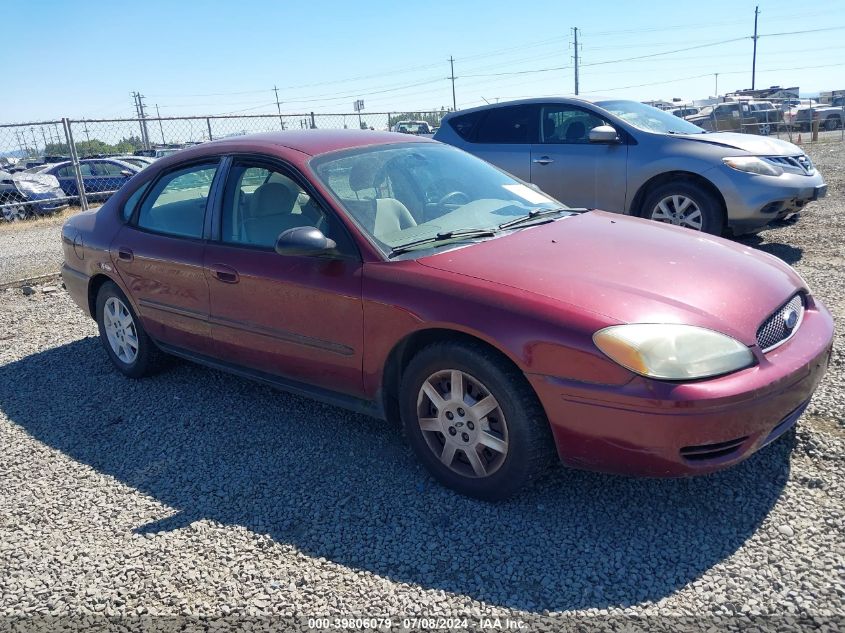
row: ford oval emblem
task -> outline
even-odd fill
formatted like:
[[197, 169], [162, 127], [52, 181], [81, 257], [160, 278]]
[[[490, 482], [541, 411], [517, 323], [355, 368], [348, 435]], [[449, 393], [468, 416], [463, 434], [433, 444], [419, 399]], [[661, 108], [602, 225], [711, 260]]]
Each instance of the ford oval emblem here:
[[789, 309], [783, 316], [784, 326], [789, 330], [794, 329], [798, 322], [799, 315], [797, 311], [793, 309]]

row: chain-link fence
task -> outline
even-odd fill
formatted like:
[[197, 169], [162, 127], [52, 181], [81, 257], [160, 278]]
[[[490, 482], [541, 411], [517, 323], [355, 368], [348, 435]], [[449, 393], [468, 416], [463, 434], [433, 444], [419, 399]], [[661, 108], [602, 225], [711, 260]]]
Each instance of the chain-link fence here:
[[260, 132], [309, 129], [358, 129], [389, 130], [418, 134], [431, 134], [447, 111], [443, 110], [395, 113], [305, 114], [145, 118], [141, 119], [111, 119], [59, 120], [33, 123], [0, 125], [0, 220], [15, 221], [52, 214], [69, 206], [87, 207], [105, 200], [133, 175], [156, 159], [191, 145], [224, 138]]
[[822, 141], [845, 141], [845, 103], [820, 103], [813, 100], [793, 98], [772, 99], [743, 99], [729, 100], [697, 108], [678, 108], [687, 120], [709, 131], [726, 131], [777, 137], [796, 143], [812, 143]]
[[[447, 110], [413, 112], [215, 116], [109, 119], [59, 120], [34, 123], [0, 125], [0, 220], [13, 221], [52, 214], [69, 206], [86, 207], [104, 201], [138, 171], [156, 159], [191, 145], [224, 138], [260, 132], [309, 129], [363, 129], [386, 130], [416, 134], [430, 134], [437, 128]], [[801, 144], [830, 141], [845, 142], [845, 106], [840, 95], [836, 103], [817, 103], [804, 99], [744, 99], [722, 102], [703, 107], [697, 112], [690, 108], [677, 113], [705, 129], [773, 136]]]

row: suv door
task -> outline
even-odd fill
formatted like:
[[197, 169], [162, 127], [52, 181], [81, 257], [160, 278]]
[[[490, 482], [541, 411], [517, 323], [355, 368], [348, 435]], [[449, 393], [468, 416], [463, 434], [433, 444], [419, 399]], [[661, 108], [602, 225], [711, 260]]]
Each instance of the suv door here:
[[[362, 394], [363, 307], [362, 302], [362, 264], [357, 249], [337, 218], [316, 200], [315, 193], [285, 166], [274, 161], [257, 158], [235, 158], [231, 164], [214, 227], [215, 238], [205, 252], [205, 269], [210, 291], [210, 309], [213, 333], [221, 359], [236, 365], [355, 395]], [[335, 254], [324, 256], [278, 255], [273, 248], [280, 232], [299, 226], [315, 226], [338, 244]]]
[[605, 209], [610, 211], [623, 212], [625, 208], [628, 147], [625, 142], [607, 143], [590, 143], [589, 131], [596, 127], [610, 124], [597, 113], [581, 107], [565, 104], [548, 104], [541, 107], [539, 113], [540, 142], [531, 145], [531, 162], [530, 181], [554, 197], [570, 206]]
[[112, 260], [149, 334], [158, 342], [206, 355], [214, 355], [214, 345], [208, 320], [209, 304], [209, 291], [203, 268], [204, 241], [207, 200], [219, 161], [203, 162], [166, 172], [146, 188], [140, 203], [133, 211], [129, 222], [121, 228], [111, 246]]
[[530, 179], [531, 169], [530, 156], [531, 146], [537, 139], [537, 107], [531, 104], [492, 108], [485, 112], [477, 124], [469, 143], [461, 147], [477, 156], [526, 181]]

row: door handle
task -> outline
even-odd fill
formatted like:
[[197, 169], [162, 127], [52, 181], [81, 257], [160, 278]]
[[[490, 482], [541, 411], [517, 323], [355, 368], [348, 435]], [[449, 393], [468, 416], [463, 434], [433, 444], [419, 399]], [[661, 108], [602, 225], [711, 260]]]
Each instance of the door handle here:
[[549, 158], [548, 156], [543, 156], [543, 157], [535, 159], [532, 162], [537, 164], [546, 165], [554, 162], [554, 160]]
[[213, 264], [209, 267], [215, 278], [220, 281], [226, 283], [238, 283], [239, 279], [239, 273], [233, 268], [224, 264]]
[[127, 262], [132, 262], [134, 259], [134, 255], [132, 250], [128, 248], [124, 247], [119, 247], [117, 252], [119, 260]]

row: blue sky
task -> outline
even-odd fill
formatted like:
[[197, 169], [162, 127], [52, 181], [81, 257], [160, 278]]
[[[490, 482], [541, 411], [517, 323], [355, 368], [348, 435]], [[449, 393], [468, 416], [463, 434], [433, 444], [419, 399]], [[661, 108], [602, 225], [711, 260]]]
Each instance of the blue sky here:
[[[6, 62], [0, 122], [21, 122], [61, 117], [134, 116], [131, 91], [142, 92], [151, 111], [157, 103], [163, 116], [203, 114], [276, 112], [273, 85], [278, 86], [283, 113], [349, 112], [356, 97], [364, 99], [367, 112], [438, 108], [452, 104], [448, 57], [454, 56], [458, 108], [500, 99], [573, 93], [571, 27], [580, 27], [581, 92], [640, 99], [705, 97], [714, 94], [717, 77], [719, 93], [750, 86], [754, 2], [727, 0], [616, 2], [517, 0], [388, 2], [246, 0], [238, 1], [157, 0], [97, 2], [42, 0], [3, 3], [3, 45], [13, 61]], [[845, 1], [760, 0], [757, 86], [798, 85], [803, 92], [845, 88]], [[773, 35], [793, 31], [815, 31], [791, 35]]]

